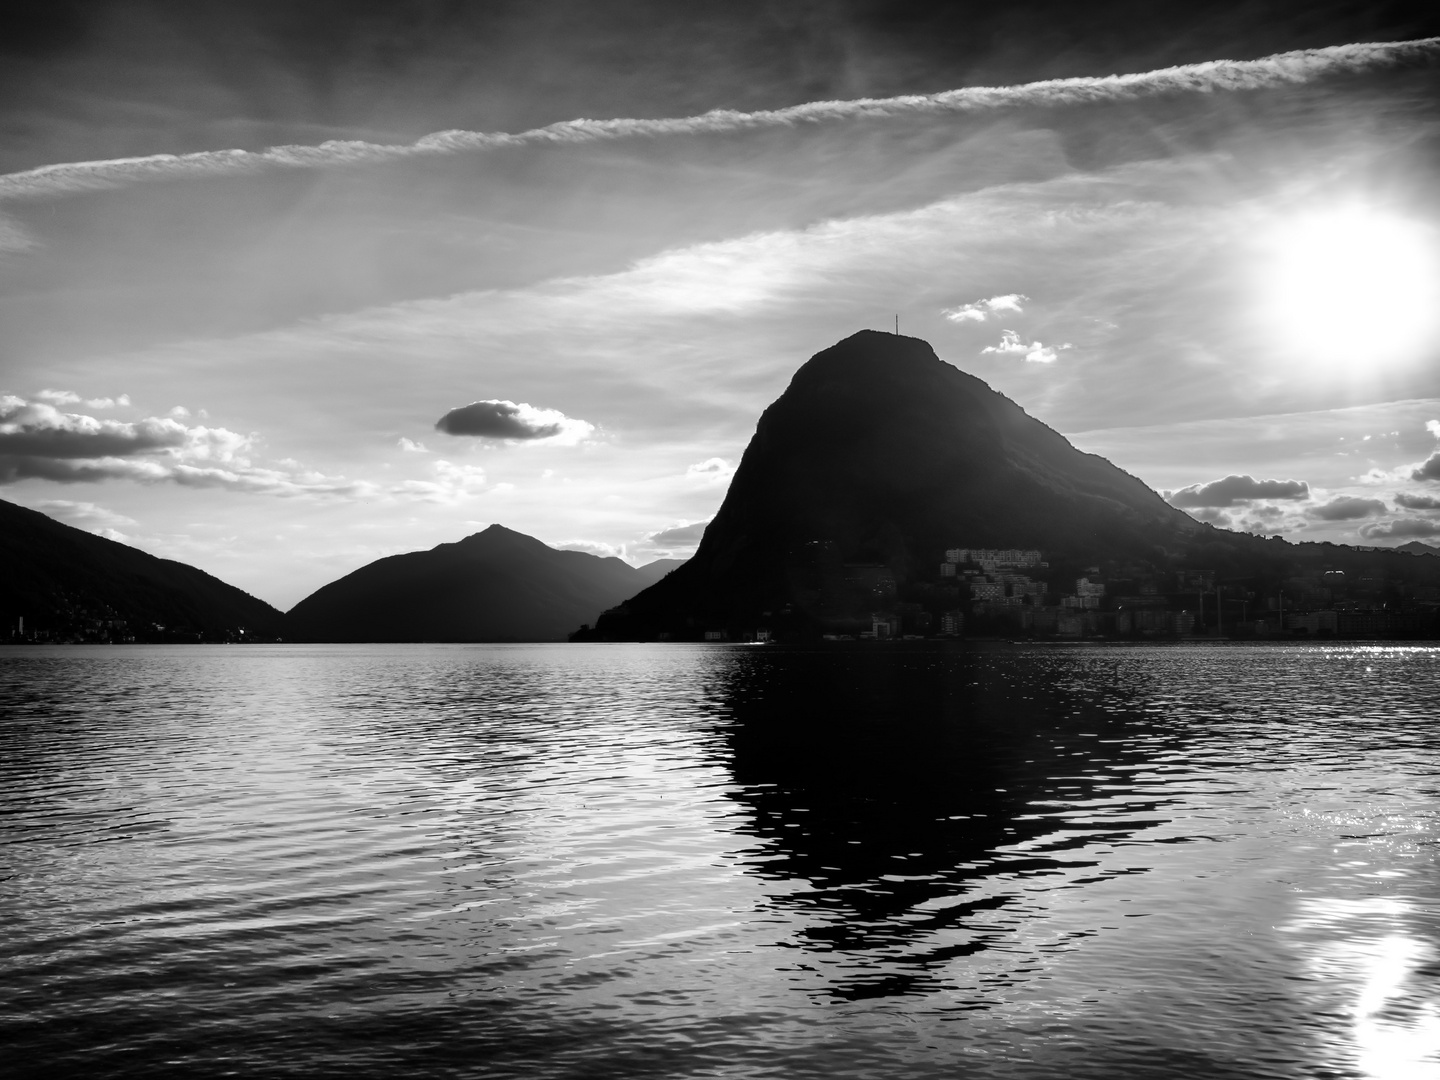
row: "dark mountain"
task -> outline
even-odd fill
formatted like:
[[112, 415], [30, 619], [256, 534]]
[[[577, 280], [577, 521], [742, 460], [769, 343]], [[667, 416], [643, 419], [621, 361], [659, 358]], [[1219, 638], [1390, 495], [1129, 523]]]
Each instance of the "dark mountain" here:
[[638, 570], [619, 559], [551, 548], [542, 542], [497, 524], [457, 542], [381, 559], [319, 589], [290, 610], [288, 636], [296, 640], [345, 642], [368, 641], [560, 641], [582, 623], [591, 623], [605, 610], [660, 579], [672, 568], [662, 559]]
[[1398, 545], [1394, 550], [1415, 555], [1440, 555], [1440, 547], [1423, 543], [1417, 540], [1402, 545]]
[[1047, 554], [1052, 580], [1073, 582], [1091, 566], [1105, 565], [1106, 577], [1154, 578], [1157, 571], [1193, 567], [1213, 581], [1261, 578], [1278, 588], [1303, 562], [1348, 569], [1354, 577], [1381, 564], [1368, 555], [1330, 545], [1299, 545], [1214, 529], [1173, 508], [1145, 484], [1100, 457], [1078, 451], [1066, 439], [976, 378], [940, 360], [924, 340], [865, 330], [814, 356], [798, 370], [785, 392], [762, 415], [724, 501], [691, 561], [602, 618], [592, 636], [617, 639], [694, 638], [709, 630], [736, 632], [767, 625], [784, 636], [803, 636], [871, 618], [868, 612], [901, 604], [932, 609], [935, 617], [956, 603], [938, 578], [947, 548], [1035, 548]]
[[254, 639], [277, 636], [284, 617], [268, 604], [190, 565], [160, 558], [64, 524], [33, 510], [0, 500], [0, 614], [7, 637], [23, 617], [25, 636], [65, 640], [232, 640], [244, 636]]

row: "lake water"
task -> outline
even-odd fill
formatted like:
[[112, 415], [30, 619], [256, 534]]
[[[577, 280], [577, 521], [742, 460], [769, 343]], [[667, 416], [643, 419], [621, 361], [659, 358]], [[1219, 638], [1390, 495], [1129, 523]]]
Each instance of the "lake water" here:
[[660, 645], [493, 646], [5, 647], [0, 652], [0, 1065], [6, 1076], [521, 1077], [1436, 1078], [1440, 1066], [1440, 648], [1372, 646], [975, 647], [860, 643], [826, 648]]

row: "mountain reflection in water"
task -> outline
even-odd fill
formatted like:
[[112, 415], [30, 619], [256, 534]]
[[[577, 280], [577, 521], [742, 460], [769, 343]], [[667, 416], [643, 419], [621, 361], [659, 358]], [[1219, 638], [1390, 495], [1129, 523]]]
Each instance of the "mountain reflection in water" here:
[[0, 1040], [33, 1075], [797, 1076], [1432, 1077], [1440, 1070], [1440, 801], [1440, 649], [1370, 647], [957, 647], [923, 643], [819, 648], [688, 646], [98, 648], [0, 649]]

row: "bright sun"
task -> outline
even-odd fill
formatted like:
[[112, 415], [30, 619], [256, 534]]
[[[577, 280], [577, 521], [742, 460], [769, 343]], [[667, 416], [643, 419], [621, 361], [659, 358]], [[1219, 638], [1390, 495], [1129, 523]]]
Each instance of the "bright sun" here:
[[1428, 226], [1357, 205], [1297, 215], [1278, 224], [1267, 236], [1268, 257], [1263, 268], [1266, 306], [1289, 352], [1297, 359], [1360, 374], [1377, 366], [1411, 363], [1435, 346], [1440, 298], [1440, 260], [1436, 254], [1437, 235]]

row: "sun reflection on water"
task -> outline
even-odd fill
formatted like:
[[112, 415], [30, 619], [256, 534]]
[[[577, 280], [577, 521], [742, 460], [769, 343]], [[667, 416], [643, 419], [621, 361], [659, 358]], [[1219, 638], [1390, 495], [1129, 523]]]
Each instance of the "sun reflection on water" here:
[[1328, 982], [1347, 985], [1350, 1049], [1361, 1075], [1372, 1080], [1436, 1080], [1440, 1075], [1440, 965], [1435, 944], [1416, 936], [1410, 928], [1422, 914], [1411, 901], [1400, 896], [1357, 900], [1315, 899], [1302, 902], [1303, 915], [1288, 929], [1321, 937], [1309, 959], [1312, 970]]
[[1354, 1007], [1354, 1034], [1361, 1071], [1375, 1080], [1431, 1080], [1440, 1075], [1440, 1003], [1420, 985], [1417, 977], [1434, 958], [1434, 949], [1425, 943], [1397, 934], [1368, 943], [1361, 954], [1366, 979]]

